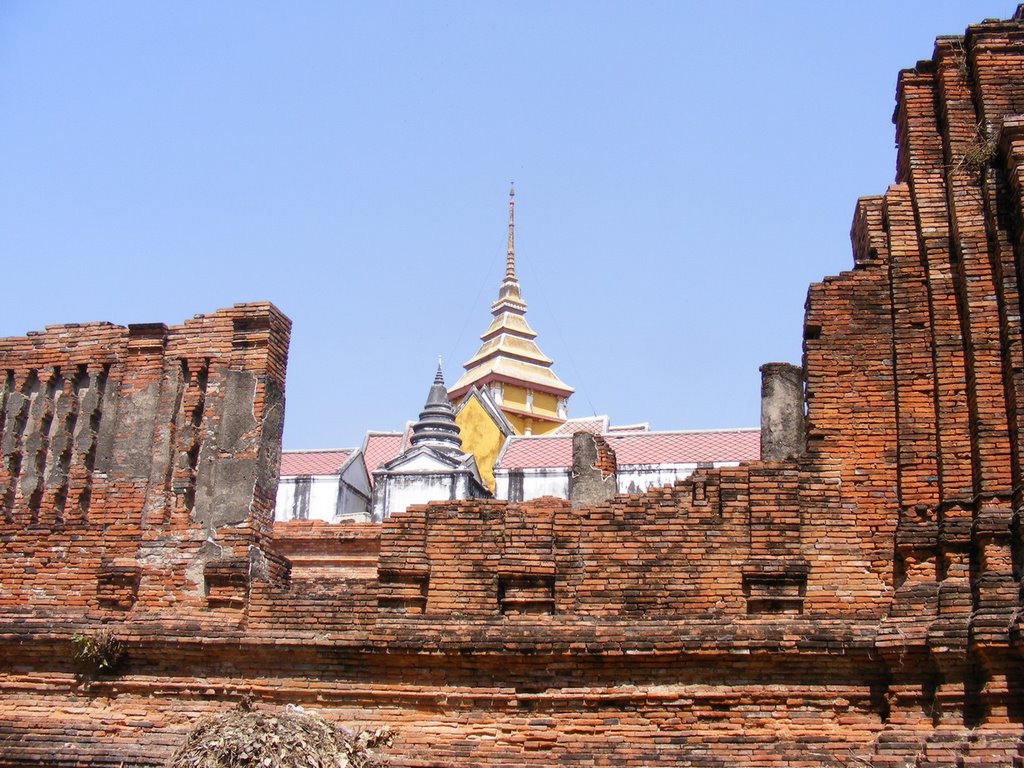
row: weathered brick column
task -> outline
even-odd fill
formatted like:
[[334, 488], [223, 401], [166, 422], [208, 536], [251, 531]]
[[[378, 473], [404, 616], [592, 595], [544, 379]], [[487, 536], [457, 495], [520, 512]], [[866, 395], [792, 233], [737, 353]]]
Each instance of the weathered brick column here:
[[761, 459], [767, 461], [781, 461], [797, 458], [803, 454], [805, 447], [805, 433], [803, 379], [803, 370], [798, 366], [781, 362], [765, 363], [759, 368], [762, 376], [761, 395]]

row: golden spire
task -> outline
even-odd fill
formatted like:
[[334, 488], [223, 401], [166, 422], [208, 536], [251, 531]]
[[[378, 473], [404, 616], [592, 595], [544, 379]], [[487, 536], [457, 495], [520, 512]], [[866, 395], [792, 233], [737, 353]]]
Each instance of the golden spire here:
[[515, 193], [513, 181], [510, 186], [509, 197], [509, 212], [508, 235], [506, 263], [506, 270], [499, 289], [499, 298], [492, 306], [492, 312], [496, 315], [508, 308], [508, 301], [516, 304], [519, 311], [525, 311], [526, 305], [521, 296], [520, 288], [515, 271], [514, 215]]
[[511, 182], [509, 196], [509, 212], [508, 235], [506, 270], [506, 280], [515, 280], [515, 260], [514, 237], [514, 182]]
[[475, 384], [481, 386], [496, 381], [565, 398], [572, 394], [573, 389], [560, 380], [551, 369], [552, 360], [544, 355], [534, 341], [536, 335], [525, 318], [527, 308], [515, 272], [514, 233], [514, 185], [509, 191], [509, 214], [506, 271], [500, 286], [498, 298], [491, 306], [493, 319], [481, 339], [483, 343], [478, 351], [464, 366], [466, 371], [449, 392], [451, 399], [458, 399]]

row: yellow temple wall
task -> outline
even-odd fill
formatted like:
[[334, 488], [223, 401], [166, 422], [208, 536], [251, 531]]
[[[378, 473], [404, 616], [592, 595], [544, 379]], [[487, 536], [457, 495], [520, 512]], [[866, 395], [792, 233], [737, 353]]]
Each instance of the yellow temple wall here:
[[471, 398], [455, 416], [456, 423], [460, 430], [463, 451], [474, 455], [481, 478], [492, 494], [495, 490], [495, 482], [493, 474], [494, 463], [503, 444], [504, 436], [491, 417], [475, 398]]
[[502, 388], [502, 403], [524, 410], [526, 409], [527, 395], [527, 390], [522, 387], [512, 385], [505, 383]]
[[534, 391], [533, 400], [533, 410], [546, 415], [557, 416], [557, 397], [547, 393]]

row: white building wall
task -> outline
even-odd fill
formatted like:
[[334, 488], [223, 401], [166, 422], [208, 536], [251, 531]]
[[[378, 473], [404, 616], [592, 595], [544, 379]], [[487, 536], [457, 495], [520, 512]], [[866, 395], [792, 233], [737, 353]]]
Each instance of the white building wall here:
[[[546, 496], [552, 496], [560, 498], [568, 498], [569, 486], [569, 469], [526, 469], [521, 471], [523, 489], [522, 498], [517, 500], [525, 501]], [[510, 472], [506, 470], [499, 470], [495, 472], [496, 489], [495, 498], [510, 500]]]
[[547, 496], [553, 496], [561, 498], [568, 498], [569, 492], [569, 471], [555, 472], [524, 473], [524, 488], [523, 497], [524, 501]]
[[[686, 479], [700, 466], [694, 463], [681, 464], [621, 465], [617, 468], [617, 493], [642, 493], [652, 488], [661, 487]], [[738, 462], [715, 462], [712, 467], [738, 466]]]
[[425, 504], [431, 501], [443, 501], [453, 499], [453, 483], [457, 480], [453, 474], [426, 473], [420, 474], [411, 473], [379, 477], [374, 500], [374, 520], [379, 522], [398, 512], [402, 512], [412, 505]]
[[334, 521], [341, 479], [339, 475], [303, 476], [283, 477], [279, 479], [275, 512], [275, 521], [285, 521], [299, 519]]
[[[620, 465], [617, 470], [617, 493], [642, 493], [652, 488], [671, 485], [690, 476], [699, 466], [694, 463], [682, 464]], [[522, 474], [522, 500], [526, 501], [545, 496], [569, 499], [570, 469], [553, 468], [549, 469], [529, 469], [519, 470]], [[513, 499], [511, 488], [515, 471], [497, 469], [495, 473], [496, 489], [495, 498], [507, 500]], [[737, 466], [737, 462], [714, 463], [714, 467]]]
[[367, 522], [371, 520], [371, 503], [372, 491], [361, 455], [356, 455], [355, 460], [351, 460], [342, 468], [341, 477], [341, 482], [337, 499], [335, 518], [337, 522], [347, 521], [360, 522]]
[[366, 522], [370, 520], [370, 492], [365, 479], [365, 472], [359, 467], [342, 475], [286, 476], [279, 479], [275, 508], [275, 520], [283, 522], [298, 519], [337, 522], [347, 521]]
[[[308, 477], [281, 477], [278, 485], [275, 519], [279, 521], [298, 519], [323, 520], [329, 522], [382, 520], [413, 505], [470, 496], [467, 477], [456, 474], [421, 472], [412, 472], [389, 477], [385, 488], [378, 489], [371, 514], [371, 490], [361, 464], [353, 463], [346, 467], [341, 475], [323, 475]], [[685, 479], [697, 469], [697, 464], [620, 465], [617, 472], [617, 492], [622, 493], [642, 493], [654, 487], [666, 486]], [[568, 468], [522, 470], [522, 500], [527, 501], [546, 496], [569, 498], [570, 472]], [[510, 500], [510, 471], [500, 469], [495, 472], [496, 488], [495, 498]], [[737, 466], [736, 462], [717, 463], [713, 466]]]
[[661, 465], [642, 465], [620, 466], [617, 471], [617, 493], [642, 493], [653, 487], [671, 485], [680, 480], [686, 479], [697, 468], [697, 464]]

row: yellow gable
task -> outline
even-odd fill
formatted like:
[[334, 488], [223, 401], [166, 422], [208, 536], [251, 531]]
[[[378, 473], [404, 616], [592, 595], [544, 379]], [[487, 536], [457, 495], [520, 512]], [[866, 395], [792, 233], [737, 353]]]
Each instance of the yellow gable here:
[[476, 397], [470, 397], [463, 403], [455, 417], [455, 421], [459, 428], [463, 451], [474, 455], [482, 481], [491, 493], [495, 493], [495, 482], [492, 469], [504, 441], [505, 435]]

